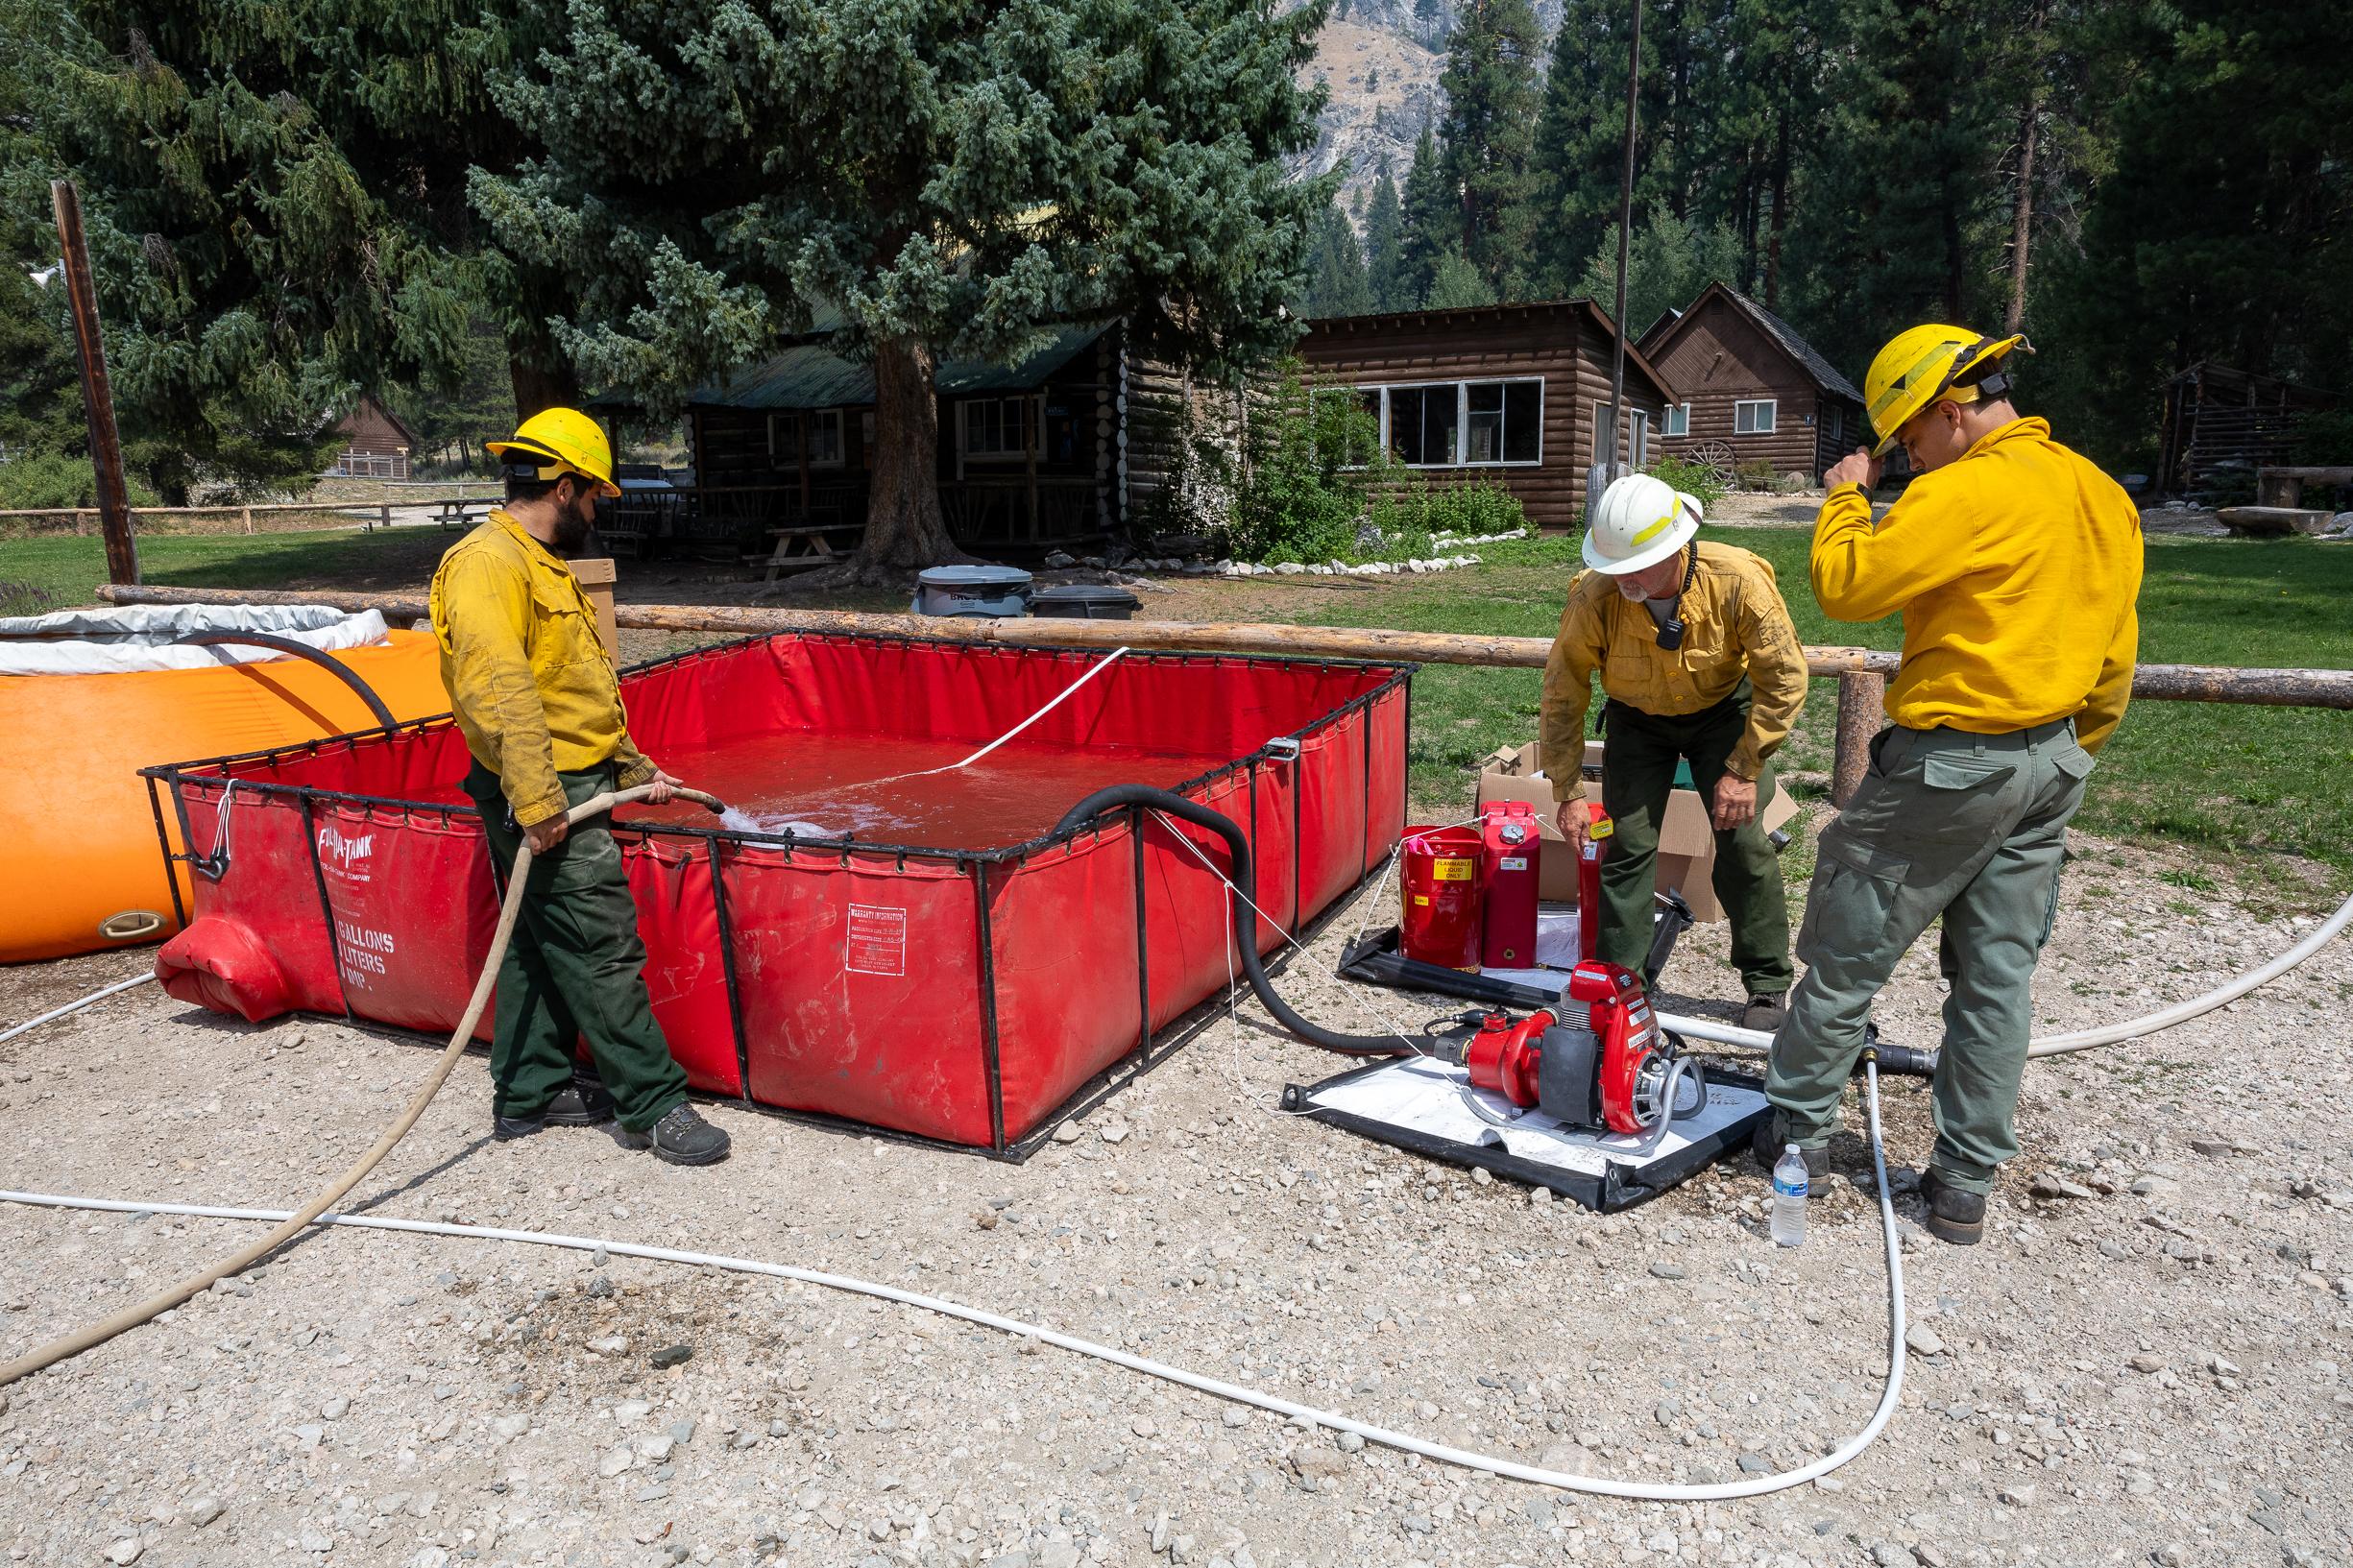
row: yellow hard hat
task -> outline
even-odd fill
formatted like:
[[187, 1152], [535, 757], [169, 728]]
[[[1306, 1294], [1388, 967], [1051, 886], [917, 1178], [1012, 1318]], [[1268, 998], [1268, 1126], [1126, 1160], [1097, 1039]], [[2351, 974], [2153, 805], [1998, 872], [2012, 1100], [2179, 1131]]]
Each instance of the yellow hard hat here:
[[1995, 340], [1964, 327], [1932, 324], [1912, 327], [1888, 342], [1873, 359], [1865, 379], [1866, 407], [1878, 441], [1873, 455], [1883, 456], [1896, 443], [1898, 432], [1906, 422], [1939, 399], [1967, 403], [2007, 393], [2007, 381], [1995, 367], [2013, 349], [2034, 351], [2023, 333]]
[[601, 497], [617, 497], [621, 494], [612, 478], [613, 464], [610, 445], [602, 429], [589, 415], [570, 407], [552, 407], [539, 412], [524, 420], [511, 439], [483, 445], [516, 472], [526, 470], [541, 482], [551, 482], [566, 473], [577, 473], [594, 482]]

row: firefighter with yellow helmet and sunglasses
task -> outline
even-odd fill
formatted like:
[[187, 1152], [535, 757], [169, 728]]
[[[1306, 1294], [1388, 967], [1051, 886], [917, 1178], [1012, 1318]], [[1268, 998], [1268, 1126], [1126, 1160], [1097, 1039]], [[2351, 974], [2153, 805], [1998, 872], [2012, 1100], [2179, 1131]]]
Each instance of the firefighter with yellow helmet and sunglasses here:
[[[500, 460], [506, 503], [446, 553], [432, 582], [429, 618], [440, 647], [442, 677], [473, 764], [462, 784], [478, 808], [495, 871], [509, 867], [524, 838], [533, 845], [529, 890], [497, 977], [492, 1055], [494, 1135], [504, 1140], [531, 1135], [551, 1124], [589, 1126], [619, 1120], [624, 1142], [676, 1165], [707, 1165], [726, 1157], [730, 1140], [687, 1103], [688, 1082], [651, 1013], [635, 905], [606, 816], [566, 828], [566, 811], [600, 792], [652, 783], [656, 804], [678, 783], [642, 754], [629, 736], [614, 662], [598, 636], [593, 606], [567, 562], [589, 539], [597, 499], [617, 495], [609, 440], [591, 417], [575, 409], [551, 408], [533, 415], [506, 441], [484, 444]], [[574, 1040], [585, 1039], [596, 1076], [575, 1074]]]
[[[2012, 1122], [2031, 1028], [2030, 978], [2055, 919], [2067, 831], [2098, 753], [2123, 717], [2134, 671], [2143, 545], [2138, 511], [2120, 486], [2010, 401], [2010, 355], [2031, 350], [2021, 336], [1990, 338], [1962, 327], [1928, 324], [1898, 335], [1873, 359], [1864, 389], [1877, 444], [1833, 465], [1812, 540], [1809, 573], [1819, 604], [1833, 618], [1862, 622], [1902, 615], [1904, 646], [1865, 780], [1824, 834], [1795, 953], [1805, 965], [1774, 1042], [1766, 1092], [1774, 1108], [1754, 1146], [1768, 1168], [1790, 1142], [1818, 1172], [1874, 999], [1909, 945], [1941, 917], [1940, 966], [1950, 985], [1932, 1102], [1935, 1141], [1921, 1182], [1930, 1234], [1963, 1245], [1979, 1240], [1996, 1170], [2018, 1152]], [[1916, 477], [1875, 522], [1869, 493], [1900, 444]]]

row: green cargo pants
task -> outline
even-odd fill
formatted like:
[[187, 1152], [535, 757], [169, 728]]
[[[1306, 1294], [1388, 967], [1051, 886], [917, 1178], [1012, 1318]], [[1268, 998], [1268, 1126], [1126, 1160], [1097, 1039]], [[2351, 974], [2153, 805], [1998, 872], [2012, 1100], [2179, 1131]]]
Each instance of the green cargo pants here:
[[[584, 1036], [598, 1075], [616, 1101], [618, 1121], [630, 1131], [643, 1133], [687, 1099], [688, 1082], [653, 1018], [643, 974], [646, 953], [637, 930], [637, 911], [608, 818], [599, 816], [574, 825], [562, 844], [532, 861], [524, 903], [497, 977], [492, 1061], [495, 1116], [537, 1117], [573, 1078], [574, 1042]], [[476, 762], [463, 783], [484, 822], [489, 850], [501, 888], [522, 840], [494, 774]], [[558, 776], [572, 806], [615, 785], [610, 765]]]
[[1824, 833], [1796, 953], [1808, 967], [1792, 993], [1772, 1050], [1765, 1094], [1777, 1110], [1778, 1138], [1819, 1148], [1836, 1124], [1841, 1095], [1860, 1053], [1870, 1004], [1909, 945], [1941, 914], [1940, 966], [1950, 984], [1931, 1108], [1937, 1135], [1929, 1164], [1956, 1191], [1986, 1193], [1998, 1167], [2018, 1153], [2012, 1122], [2031, 1030], [2030, 979], [2055, 917], [2067, 823], [2078, 808], [2094, 760], [2076, 742], [2072, 719], [1999, 736], [1890, 728], [1876, 738], [1869, 772], [1850, 803]]
[[[1714, 787], [1748, 721], [1752, 689], [1745, 678], [1723, 701], [1695, 714], [1661, 716], [1612, 700], [1606, 707], [1602, 803], [1614, 824], [1601, 864], [1602, 921], [1597, 956], [1641, 974], [1652, 944], [1658, 838], [1679, 761], [1688, 761], [1694, 791], [1712, 808]], [[1777, 856], [1755, 817], [1739, 828], [1716, 832], [1711, 883], [1731, 924], [1731, 956], [1750, 994], [1778, 996], [1789, 990], [1793, 973], [1784, 888]], [[1773, 794], [1773, 772], [1768, 763], [1758, 778], [1759, 810]]]

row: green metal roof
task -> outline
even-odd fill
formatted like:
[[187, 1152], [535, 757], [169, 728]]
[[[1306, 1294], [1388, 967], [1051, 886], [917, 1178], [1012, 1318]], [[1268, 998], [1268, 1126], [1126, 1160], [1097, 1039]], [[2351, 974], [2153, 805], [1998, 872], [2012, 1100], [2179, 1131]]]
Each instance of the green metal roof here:
[[[868, 405], [876, 400], [872, 368], [848, 361], [818, 341], [793, 345], [772, 358], [734, 373], [724, 383], [701, 387], [689, 399], [691, 405], [769, 410], [809, 409]], [[1098, 321], [1055, 327], [1042, 348], [1010, 366], [983, 359], [957, 359], [941, 362], [936, 374], [936, 389], [941, 396], [963, 396], [995, 391], [1017, 391], [1037, 388], [1084, 350], [1093, 345], [1112, 324]]]

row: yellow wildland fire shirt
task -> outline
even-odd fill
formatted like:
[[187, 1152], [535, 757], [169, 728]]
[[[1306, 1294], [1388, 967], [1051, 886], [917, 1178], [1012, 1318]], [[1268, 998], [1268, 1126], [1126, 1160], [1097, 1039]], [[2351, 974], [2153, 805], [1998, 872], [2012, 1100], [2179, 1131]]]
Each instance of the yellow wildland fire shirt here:
[[1885, 713], [1898, 726], [1999, 735], [2076, 715], [2078, 742], [2094, 753], [2111, 736], [2127, 704], [2137, 652], [2137, 596], [2143, 574], [2143, 538], [2138, 511], [2123, 489], [2083, 457], [2051, 440], [2047, 421], [2025, 417], [1991, 431], [1953, 464], [1917, 477], [1874, 527], [1868, 497], [1860, 486], [1841, 486], [1825, 497], [1809, 554], [1812, 585], [1821, 608], [1839, 620], [1871, 621], [1901, 611], [1904, 632], [1901, 668], [1885, 693]]
[[620, 788], [649, 781], [656, 771], [628, 736], [615, 665], [598, 637], [593, 604], [567, 565], [501, 510], [497, 511], [445, 554], [431, 584], [430, 621], [439, 645], [441, 677], [472, 757], [497, 775], [518, 824], [526, 827], [567, 810], [567, 799], [558, 775], [616, 762]]
[[1599, 668], [1605, 695], [1630, 707], [1664, 716], [1695, 713], [1726, 699], [1745, 675], [1753, 685], [1753, 699], [1746, 729], [1727, 761], [1728, 771], [1751, 781], [1784, 741], [1807, 694], [1807, 661], [1770, 565], [1750, 551], [1712, 542], [1701, 542], [1689, 589], [1682, 596], [1679, 613], [1687, 629], [1679, 649], [1658, 647], [1658, 628], [1644, 603], [1626, 599], [1612, 577], [1587, 569], [1574, 577], [1546, 668], [1540, 703], [1540, 757], [1556, 797], [1565, 804], [1583, 797], [1584, 723], [1589, 707], [1591, 675]]

